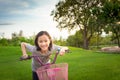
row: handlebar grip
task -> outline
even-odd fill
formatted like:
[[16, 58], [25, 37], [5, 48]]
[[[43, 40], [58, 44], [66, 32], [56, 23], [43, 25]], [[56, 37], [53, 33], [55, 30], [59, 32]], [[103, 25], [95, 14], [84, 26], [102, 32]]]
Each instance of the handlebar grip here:
[[27, 58], [21, 57], [20, 56], [20, 61], [25, 60], [31, 59], [32, 58], [29, 54]]
[[61, 48], [59, 48], [57, 49], [58, 53], [60, 52]]

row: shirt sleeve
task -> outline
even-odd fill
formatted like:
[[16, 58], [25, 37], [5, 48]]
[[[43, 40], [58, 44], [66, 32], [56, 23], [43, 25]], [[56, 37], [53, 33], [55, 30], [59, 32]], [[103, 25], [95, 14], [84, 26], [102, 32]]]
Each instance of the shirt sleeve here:
[[34, 52], [35, 50], [35, 46], [34, 46], [30, 44], [26, 44], [26, 49], [30, 52]]

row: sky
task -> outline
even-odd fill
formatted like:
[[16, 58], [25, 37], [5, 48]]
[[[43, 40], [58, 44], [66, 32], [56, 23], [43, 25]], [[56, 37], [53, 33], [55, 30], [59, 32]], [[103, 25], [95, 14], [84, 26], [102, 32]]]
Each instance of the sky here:
[[69, 31], [65, 30], [60, 31], [57, 27], [56, 29], [57, 23], [58, 22], [53, 21], [53, 16], [50, 16], [51, 12], [51, 11], [55, 9], [55, 5], [57, 4], [59, 0], [0, 0], [0, 37], [3, 36], [6, 38], [11, 38], [11, 34], [14, 33], [19, 33], [21, 29], [23, 32], [23, 36], [28, 37], [38, 33], [38, 32], [43, 30], [45, 31], [49, 31], [47, 32], [51, 35], [52, 39], [53, 37], [56, 38], [60, 38], [60, 35], [61, 37], [66, 39], [69, 35], [73, 34], [74, 32], [69, 33], [67, 32]]

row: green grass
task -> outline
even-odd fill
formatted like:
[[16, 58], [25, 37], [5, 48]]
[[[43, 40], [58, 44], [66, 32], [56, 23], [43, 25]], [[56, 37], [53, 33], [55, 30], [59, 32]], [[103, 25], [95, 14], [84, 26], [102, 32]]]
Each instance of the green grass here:
[[[108, 54], [100, 52], [88, 51], [78, 48], [76, 48], [70, 47], [71, 53], [69, 53], [63, 56], [58, 56], [57, 63], [64, 63], [64, 62], [69, 64], [69, 80], [120, 80], [120, 54]], [[31, 65], [31, 60], [23, 61], [19, 61], [19, 57], [21, 56], [21, 51], [20, 47], [0, 47], [0, 80], [32, 80]]]

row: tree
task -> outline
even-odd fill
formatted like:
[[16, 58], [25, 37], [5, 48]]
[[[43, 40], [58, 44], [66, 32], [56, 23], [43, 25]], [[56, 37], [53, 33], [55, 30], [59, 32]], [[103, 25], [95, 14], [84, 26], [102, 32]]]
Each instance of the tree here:
[[82, 35], [81, 36], [80, 31], [76, 31], [75, 35], [70, 35], [67, 40], [67, 45], [77, 47], [82, 47], [82, 40], [83, 42]]
[[0, 38], [4, 38], [5, 33], [0, 33]]
[[113, 36], [112, 35], [112, 40], [117, 40], [118, 45], [120, 48], [120, 1], [118, 0], [107, 0], [107, 1], [104, 5], [103, 9], [102, 10], [102, 15], [101, 13], [103, 20], [104, 18], [105, 24], [104, 30], [106, 31], [106, 33], [112, 32]]
[[23, 32], [24, 31], [20, 30], [18, 35], [19, 37], [23, 37]]
[[4, 38], [0, 39], [0, 46], [8, 46], [8, 40]]
[[11, 34], [12, 38], [12, 39], [18, 37], [18, 34], [15, 32]]
[[96, 30], [100, 28], [96, 27], [95, 26], [95, 25], [97, 18], [93, 11], [95, 11], [95, 9], [99, 9], [97, 10], [101, 9], [101, 7], [102, 1], [105, 1], [103, 0], [65, 0], [63, 1], [58, 1], [60, 2], [56, 5], [56, 9], [52, 11], [52, 15], [54, 16], [54, 20], [58, 22], [58, 26], [56, 26], [60, 29], [66, 28], [70, 31], [76, 28], [79, 28], [80, 33], [82, 34], [83, 40], [83, 48], [85, 49], [89, 49], [89, 46], [88, 48], [90, 40], [94, 33], [94, 32], [98, 31]]

